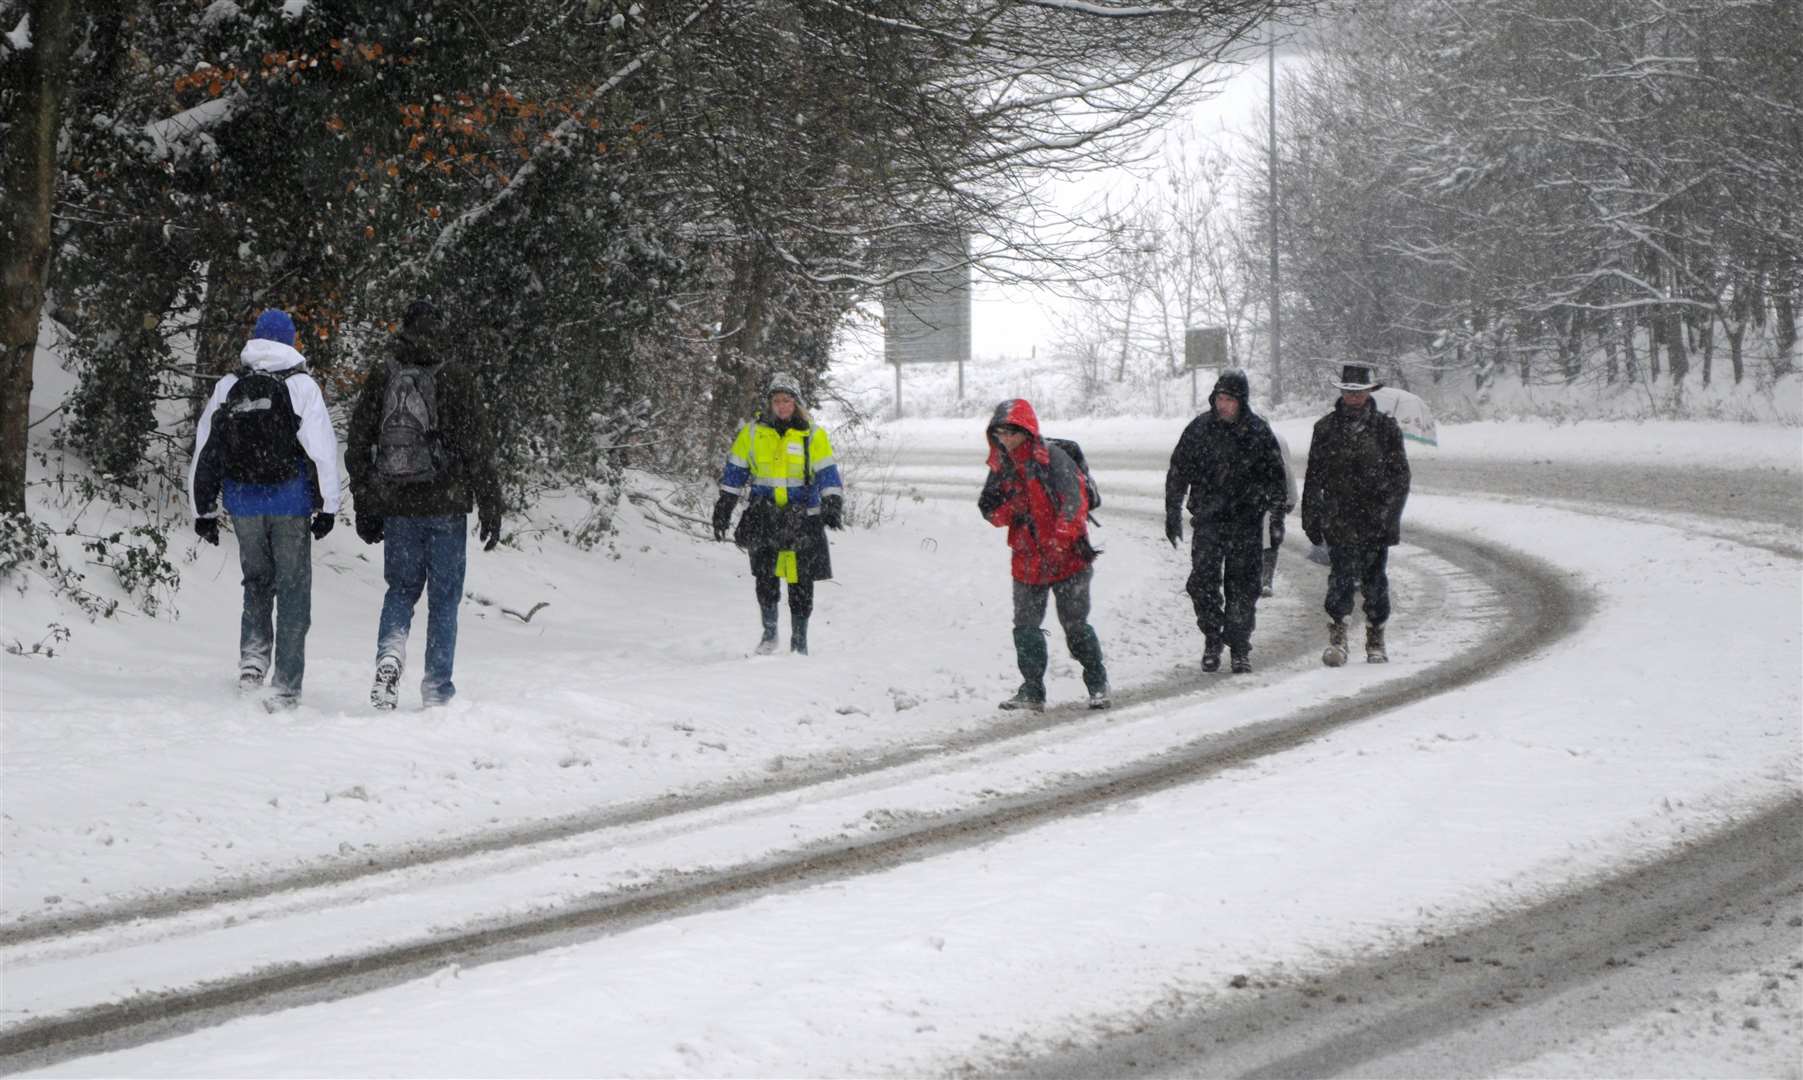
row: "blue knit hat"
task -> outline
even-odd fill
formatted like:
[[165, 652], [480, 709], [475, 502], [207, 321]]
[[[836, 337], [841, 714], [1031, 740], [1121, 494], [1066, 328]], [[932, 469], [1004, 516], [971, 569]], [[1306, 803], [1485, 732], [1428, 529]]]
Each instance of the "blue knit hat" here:
[[279, 309], [270, 308], [264, 311], [257, 320], [250, 338], [270, 340], [292, 347], [296, 336], [294, 323], [287, 313]]

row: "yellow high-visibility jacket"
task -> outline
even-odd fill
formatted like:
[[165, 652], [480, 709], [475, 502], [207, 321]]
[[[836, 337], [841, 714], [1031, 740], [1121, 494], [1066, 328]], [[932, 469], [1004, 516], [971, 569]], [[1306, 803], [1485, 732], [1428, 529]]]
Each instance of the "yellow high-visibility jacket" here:
[[729, 451], [720, 485], [722, 491], [750, 499], [746, 507], [765, 499], [782, 508], [797, 500], [809, 515], [819, 515], [820, 500], [826, 496], [843, 496], [843, 487], [828, 433], [818, 425], [780, 432], [760, 420], [742, 425]]

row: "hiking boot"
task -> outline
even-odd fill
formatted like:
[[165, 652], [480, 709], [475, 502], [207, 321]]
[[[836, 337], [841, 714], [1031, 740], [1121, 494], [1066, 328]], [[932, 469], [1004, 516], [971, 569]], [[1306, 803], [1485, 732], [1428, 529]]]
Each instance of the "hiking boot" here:
[[1230, 668], [1232, 674], [1244, 674], [1251, 673], [1252, 667], [1249, 657], [1249, 650], [1233, 649], [1231, 653]]
[[401, 675], [401, 665], [392, 657], [384, 657], [378, 662], [370, 694], [371, 705], [379, 711], [389, 711], [395, 709], [398, 703], [398, 681]]
[[237, 685], [239, 694], [248, 694], [258, 692], [263, 685], [264, 673], [253, 669], [242, 669], [239, 676]]
[[1098, 689], [1090, 690], [1088, 696], [1088, 708], [1092, 710], [1101, 710], [1111, 708], [1110, 690], [1106, 685]]
[[1388, 659], [1385, 643], [1384, 630], [1384, 623], [1367, 624], [1365, 649], [1368, 663], [1386, 663]]
[[1201, 665], [1203, 673], [1213, 673], [1218, 671], [1220, 666], [1223, 645], [1221, 640], [1216, 637], [1206, 637]]
[[299, 706], [299, 698], [298, 694], [277, 693], [264, 699], [262, 703], [265, 711], [272, 714], [295, 711]]
[[1004, 710], [1024, 710], [1034, 712], [1043, 712], [1045, 707], [1043, 694], [1035, 694], [1028, 688], [1023, 686], [1011, 697], [998, 704], [998, 708]]
[[808, 655], [808, 643], [807, 638], [808, 622], [807, 618], [796, 618], [792, 616], [792, 629], [790, 647], [793, 654]]
[[1348, 658], [1346, 629], [1343, 619], [1333, 619], [1329, 626], [1329, 643], [1322, 655], [1322, 662], [1328, 667], [1338, 667], [1345, 664]]

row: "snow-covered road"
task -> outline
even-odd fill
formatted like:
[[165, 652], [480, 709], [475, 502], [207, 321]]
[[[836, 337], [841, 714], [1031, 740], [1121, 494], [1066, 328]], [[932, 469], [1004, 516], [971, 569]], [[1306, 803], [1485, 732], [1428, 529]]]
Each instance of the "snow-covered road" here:
[[[1261, 606], [1260, 673], [1243, 681], [1190, 675], [1195, 646], [1178, 558], [1128, 514], [1114, 520], [1098, 581], [1098, 624], [1119, 686], [1195, 685], [1097, 719], [1072, 713], [999, 746], [980, 739], [1011, 679], [1007, 663], [1005, 553], [968, 507], [900, 499], [879, 529], [848, 534], [835, 552], [841, 583], [823, 590], [814, 657], [748, 660], [750, 593], [733, 554], [628, 522], [608, 561], [549, 547], [528, 566], [477, 559], [470, 589], [494, 602], [557, 596], [531, 624], [469, 618], [460, 662], [467, 699], [448, 712], [377, 718], [357, 708], [375, 592], [354, 540], [328, 546], [310, 655], [309, 708], [291, 725], [220, 702], [230, 580], [183, 593], [184, 620], [153, 641], [86, 625], [66, 659], [6, 659], [4, 911], [12, 918], [3, 1020], [14, 1027], [55, 1009], [170, 984], [167, 968], [102, 984], [50, 973], [85, 947], [80, 940], [23, 940], [62, 910], [66, 926], [227, 873], [245, 883], [332, 867], [370, 897], [313, 930], [280, 931], [285, 893], [250, 898], [256, 917], [220, 907], [150, 929], [91, 930], [188, 964], [182, 980], [308, 955], [342, 955], [366, 944], [659, 878], [659, 871], [754, 864], [764, 852], [883, 836], [938, 812], [1001, 802], [1218, 735], [1417, 679], [1477, 644], [1491, 596], [1461, 587], [1430, 541], [1399, 553], [1396, 664], [1329, 672], [1317, 666], [1319, 575], [1288, 559], [1280, 597]], [[1510, 499], [1428, 496], [1411, 502], [1410, 523], [1556, 567], [1592, 611], [1575, 632], [1481, 682], [1415, 701], [1195, 783], [1122, 793], [1081, 813], [814, 884], [804, 871], [718, 910], [693, 910], [336, 1002], [236, 1020], [191, 1035], [50, 1066], [48, 1074], [837, 1074], [982, 1068], [1109, 1041], [1109, 1032], [1244, 1005], [1247, 988], [1291, 986], [1426, 934], [1453, 934], [1578, 884], [1667, 856], [1700, 834], [1798, 795], [1799, 581], [1795, 558], [1668, 522], [1543, 507]], [[433, 893], [361, 873], [485, 830], [562, 831], [579, 848], [581, 818], [679, 793], [754, 793], [762, 780], [840, 767], [856, 776], [690, 810], [706, 829], [657, 816], [590, 837], [592, 863], [536, 863], [515, 874], [446, 873], [472, 906], [441, 909]], [[1795, 980], [1761, 1024], [1733, 1029], [1716, 1055], [1730, 1073], [1768, 1073], [1797, 1045]], [[1574, 1070], [1648, 1072], [1660, 1049], [1640, 1040]], [[1146, 509], [1157, 476], [1102, 474], [1115, 506]], [[1710, 642], [1735, 642], [1731, 670], [1701, 661]], [[627, 833], [665, 844], [658, 858], [636, 861]], [[957, 465], [903, 481], [957, 481]], [[268, 953], [246, 951], [250, 921]], [[9, 601], [6, 629], [30, 621]], [[478, 856], [505, 869], [514, 852]]]

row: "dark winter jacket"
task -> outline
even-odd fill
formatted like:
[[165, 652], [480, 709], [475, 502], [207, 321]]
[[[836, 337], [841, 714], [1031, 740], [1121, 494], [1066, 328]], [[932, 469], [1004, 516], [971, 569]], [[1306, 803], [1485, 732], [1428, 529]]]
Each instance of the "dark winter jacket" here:
[[400, 365], [438, 364], [433, 377], [439, 434], [448, 453], [449, 471], [443, 479], [402, 484], [383, 481], [374, 466], [390, 372], [386, 361], [377, 363], [367, 376], [352, 413], [346, 440], [346, 466], [350, 477], [358, 514], [386, 517], [416, 517], [466, 514], [475, 509], [483, 523], [499, 523], [502, 511], [502, 496], [496, 468], [496, 452], [489, 417], [473, 370], [454, 361], [443, 362], [443, 356], [403, 335], [395, 340], [394, 358]]
[[[1177, 524], [1186, 495], [1193, 528], [1205, 530], [1236, 526], [1256, 528], [1267, 511], [1282, 511], [1288, 502], [1283, 459], [1275, 434], [1266, 422], [1252, 411], [1246, 379], [1236, 372], [1226, 372], [1209, 397], [1210, 409], [1187, 424], [1172, 454], [1166, 476], [1165, 499], [1167, 525]], [[1237, 418], [1231, 424], [1222, 420], [1215, 409], [1216, 399], [1225, 391], [1241, 402]]]
[[1400, 523], [1410, 486], [1410, 472], [1401, 430], [1394, 418], [1379, 411], [1372, 401], [1354, 410], [1342, 402], [1315, 424], [1306, 469], [1301, 511], [1303, 530], [1313, 544], [1365, 546], [1394, 545], [1400, 542]]
[[[1027, 400], [1015, 399], [999, 405], [989, 425], [989, 475], [978, 501], [979, 510], [994, 526], [1007, 528], [1013, 579], [1028, 585], [1048, 585], [1064, 580], [1088, 567], [1097, 554], [1087, 538], [1088, 499], [1077, 465], [1067, 453], [1041, 438], [1036, 415]], [[993, 430], [1004, 423], [1018, 426], [1031, 434], [1013, 454], [1006, 453]]]

